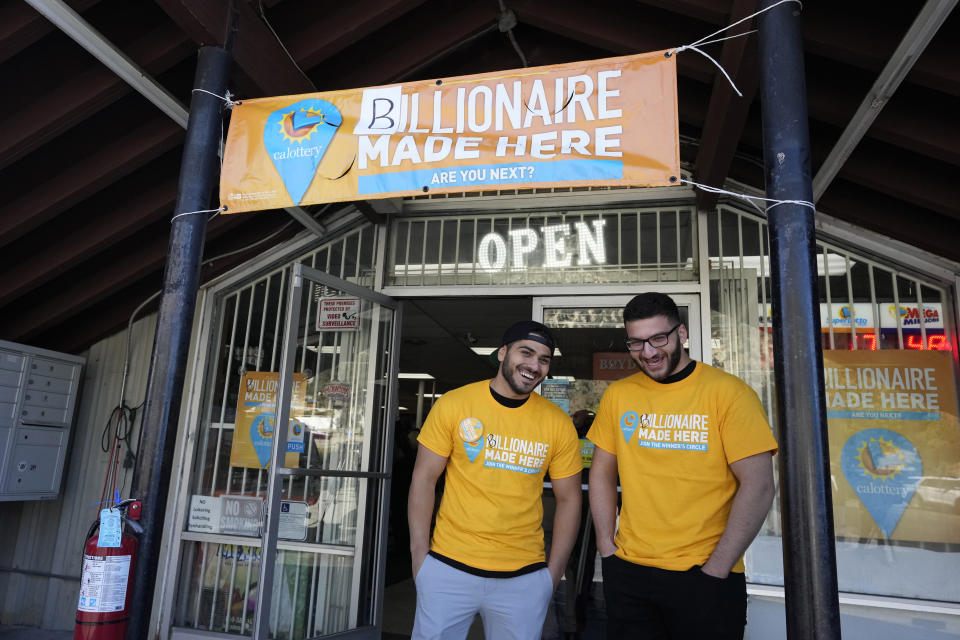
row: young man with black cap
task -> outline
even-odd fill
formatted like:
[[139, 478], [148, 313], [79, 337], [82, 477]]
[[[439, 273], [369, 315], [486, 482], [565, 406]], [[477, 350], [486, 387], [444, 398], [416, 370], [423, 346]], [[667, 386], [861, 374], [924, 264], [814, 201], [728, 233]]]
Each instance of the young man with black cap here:
[[[595, 444], [590, 476], [589, 498], [602, 559], [608, 638], [742, 639], [747, 615], [743, 554], [763, 523], [774, 496], [771, 457], [778, 449], [757, 394], [737, 377], [690, 358], [682, 346], [688, 335], [675, 303], [665, 294], [648, 293], [633, 297], [624, 310], [627, 347], [640, 372], [611, 384], [605, 392], [588, 436]], [[618, 473], [622, 490], [622, 507], [617, 528]]]
[[[435, 404], [422, 427], [408, 502], [412, 565], [417, 591], [417, 608], [412, 638], [416, 640], [464, 639], [476, 613], [481, 615], [487, 640], [539, 640], [550, 598], [562, 575], [577, 534], [581, 502], [579, 441], [571, 420], [562, 409], [532, 391], [547, 375], [556, 342], [548, 328], [535, 321], [517, 322], [505, 332], [498, 354], [500, 365], [496, 377], [447, 392]], [[544, 555], [542, 488], [545, 473], [550, 475], [556, 504], [549, 562]], [[437, 478], [446, 470], [446, 480], [432, 538], [430, 528]]]

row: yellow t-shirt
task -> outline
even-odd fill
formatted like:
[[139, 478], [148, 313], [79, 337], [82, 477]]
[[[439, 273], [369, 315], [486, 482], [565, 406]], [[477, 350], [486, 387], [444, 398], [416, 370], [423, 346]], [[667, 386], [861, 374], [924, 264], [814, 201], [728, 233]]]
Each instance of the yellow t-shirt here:
[[[611, 384], [602, 397], [597, 415], [587, 436], [596, 446], [616, 455], [622, 490], [622, 507], [615, 542], [619, 548], [616, 555], [630, 562], [679, 572], [704, 563], [712, 553], [725, 528], [738, 483], [728, 464], [765, 451], [776, 452], [777, 446], [756, 393], [739, 378], [699, 362], [692, 373], [681, 381], [665, 384], [655, 382], [641, 372]], [[745, 571], [741, 557], [732, 571]]]
[[480, 381], [444, 394], [430, 411], [418, 438], [420, 443], [435, 453], [448, 458], [444, 491], [431, 544], [432, 551], [474, 568], [487, 571], [514, 571], [545, 559], [542, 525], [543, 512], [542, 491], [545, 472], [558, 479], [572, 476], [582, 470], [577, 433], [568, 415], [553, 403], [533, 392], [521, 407], [511, 408], [503, 406], [492, 397], [488, 381]]

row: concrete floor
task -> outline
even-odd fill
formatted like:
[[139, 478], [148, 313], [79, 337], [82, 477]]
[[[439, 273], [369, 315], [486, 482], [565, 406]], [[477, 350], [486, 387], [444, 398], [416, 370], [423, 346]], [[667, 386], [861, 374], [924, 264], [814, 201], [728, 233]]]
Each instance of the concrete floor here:
[[[382, 640], [409, 640], [412, 627], [416, 596], [413, 579], [405, 579], [392, 584], [386, 588], [383, 632]], [[72, 640], [73, 631], [53, 631], [24, 627], [10, 627], [0, 625], [0, 640]], [[578, 640], [600, 640], [604, 637], [605, 619], [602, 608], [600, 583], [594, 583], [594, 597], [589, 609], [586, 629], [578, 635]], [[543, 640], [565, 640], [561, 627], [563, 602], [566, 582], [562, 582], [555, 595], [544, 625]], [[466, 640], [484, 640], [482, 625], [478, 616], [468, 635]]]

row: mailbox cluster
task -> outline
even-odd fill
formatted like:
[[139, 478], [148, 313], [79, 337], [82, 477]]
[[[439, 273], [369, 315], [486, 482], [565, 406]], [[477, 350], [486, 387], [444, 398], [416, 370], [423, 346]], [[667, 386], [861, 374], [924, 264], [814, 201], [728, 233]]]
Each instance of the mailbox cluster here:
[[65, 458], [78, 397], [84, 358], [8, 342], [0, 340], [0, 501], [54, 499], [59, 493]]

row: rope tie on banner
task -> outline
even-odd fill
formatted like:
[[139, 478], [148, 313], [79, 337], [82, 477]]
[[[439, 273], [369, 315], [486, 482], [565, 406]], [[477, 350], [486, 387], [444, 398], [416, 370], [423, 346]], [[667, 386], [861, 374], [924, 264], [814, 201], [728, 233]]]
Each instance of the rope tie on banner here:
[[[222, 206], [216, 209], [202, 210], [178, 213], [171, 218], [171, 223], [179, 217], [183, 216], [206, 213], [213, 213], [215, 215], [227, 210], [227, 206]], [[215, 216], [211, 216], [211, 220], [212, 218]]]
[[[225, 107], [232, 110], [236, 106], [242, 104], [242, 101], [233, 101], [231, 92], [228, 90], [224, 97], [208, 90], [197, 88], [193, 88], [192, 92], [204, 93], [220, 99], [224, 102]], [[171, 218], [171, 223], [179, 217], [184, 216], [205, 213], [212, 213], [208, 221], [213, 219], [216, 215], [227, 210], [227, 206], [222, 206], [216, 209], [202, 210], [178, 213]], [[221, 134], [218, 152], [220, 168], [222, 173], [222, 169], [224, 153], [224, 138], [223, 123], [221, 120]]]
[[677, 53], [687, 50], [695, 51], [706, 58], [716, 66], [722, 73], [738, 96], [742, 98], [742, 94], [721, 64], [708, 54], [699, 48], [701, 46], [748, 35], [757, 32], [753, 30], [727, 37], [711, 40], [713, 37], [731, 29], [736, 26], [778, 6], [787, 2], [794, 2], [798, 4], [802, 10], [802, 4], [801, 0], [780, 0], [774, 4], [747, 16], [708, 35], [692, 43], [669, 50], [664, 54], [668, 58]]
[[218, 98], [223, 101], [227, 109], [231, 109], [235, 106], [242, 104], [242, 101], [235, 101], [232, 99], [232, 95], [228, 90], [225, 97], [204, 89], [195, 88], [191, 91], [195, 93], [198, 92], [205, 93]]
[[[815, 212], [817, 208], [813, 202], [802, 200], [781, 200], [773, 199], [733, 192], [720, 188], [702, 184], [681, 178], [680, 182], [694, 186], [706, 192], [727, 195], [745, 200], [760, 212], [765, 213], [774, 207], [784, 204], [794, 204], [804, 206], [809, 208]], [[767, 205], [765, 209], [761, 209], [754, 201], [759, 201], [773, 204]]]

